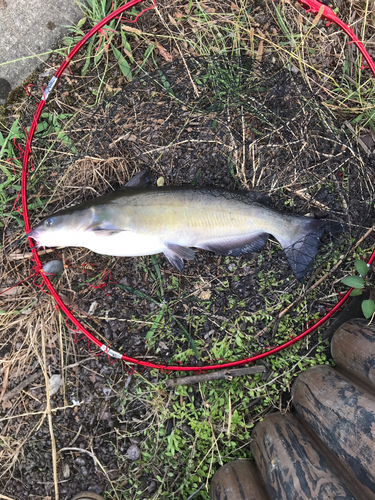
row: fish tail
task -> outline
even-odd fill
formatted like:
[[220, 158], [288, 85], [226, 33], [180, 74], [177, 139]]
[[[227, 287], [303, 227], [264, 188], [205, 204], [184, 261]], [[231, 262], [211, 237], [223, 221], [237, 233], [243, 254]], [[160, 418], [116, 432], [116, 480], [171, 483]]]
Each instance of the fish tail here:
[[293, 237], [286, 241], [280, 241], [282, 245], [290, 265], [297, 279], [302, 283], [305, 277], [311, 275], [314, 268], [315, 259], [319, 250], [321, 243], [320, 239], [324, 233], [336, 234], [341, 233], [343, 229], [341, 224], [326, 220], [310, 219], [306, 217], [298, 217], [297, 229]]

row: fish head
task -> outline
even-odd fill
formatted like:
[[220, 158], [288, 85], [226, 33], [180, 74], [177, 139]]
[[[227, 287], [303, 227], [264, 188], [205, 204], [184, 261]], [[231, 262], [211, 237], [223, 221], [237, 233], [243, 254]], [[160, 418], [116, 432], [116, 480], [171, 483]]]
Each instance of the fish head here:
[[71, 213], [65, 213], [68, 211], [61, 211], [46, 218], [31, 230], [28, 234], [29, 237], [34, 239], [38, 247], [43, 246], [49, 247], [68, 246], [80, 246], [86, 229], [92, 218], [86, 211], [82, 212], [79, 211]]

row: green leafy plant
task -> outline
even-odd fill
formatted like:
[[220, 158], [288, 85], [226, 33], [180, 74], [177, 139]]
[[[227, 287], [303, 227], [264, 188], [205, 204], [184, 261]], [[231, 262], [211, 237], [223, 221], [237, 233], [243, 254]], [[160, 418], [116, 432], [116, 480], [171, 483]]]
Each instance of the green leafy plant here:
[[[24, 139], [25, 134], [19, 123], [17, 118], [13, 123], [10, 129], [3, 129], [0, 133], [0, 218], [7, 216], [15, 219], [21, 227], [23, 223], [21, 217], [17, 212], [8, 210], [17, 197], [17, 193], [20, 189], [19, 176], [22, 166], [15, 143], [16, 140]], [[4, 225], [0, 219], [0, 228]]]
[[[88, 45], [85, 57], [85, 62], [81, 71], [82, 75], [85, 76], [92, 60], [96, 68], [103, 57], [107, 57], [110, 46], [117, 61], [119, 69], [126, 78], [131, 81], [133, 77], [129, 64], [126, 58], [132, 63], [134, 62], [131, 46], [127, 40], [127, 36], [120, 27], [118, 20], [114, 19], [93, 35]], [[85, 35], [86, 31], [94, 26], [111, 12], [119, 7], [122, 3], [115, 0], [87, 0], [87, 4], [78, 2], [84, 14], [84, 16], [76, 25], [67, 27], [71, 35], [64, 37], [63, 43], [68, 47], [68, 51]], [[126, 15], [135, 17], [139, 12], [133, 8]]]
[[[372, 288], [372, 284], [368, 277], [369, 266], [363, 261], [359, 259], [355, 261], [355, 267], [360, 276], [349, 276], [344, 278], [342, 282], [353, 289], [350, 294], [352, 296], [360, 296], [365, 289]], [[367, 299], [362, 301], [362, 311], [366, 319], [370, 318], [374, 315], [375, 311], [375, 301], [371, 299]]]

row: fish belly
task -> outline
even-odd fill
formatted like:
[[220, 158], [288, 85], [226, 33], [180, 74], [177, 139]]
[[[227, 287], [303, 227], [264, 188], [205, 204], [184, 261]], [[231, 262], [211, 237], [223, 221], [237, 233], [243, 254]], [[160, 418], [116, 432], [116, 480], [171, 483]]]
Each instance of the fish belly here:
[[124, 231], [108, 236], [93, 235], [90, 239], [90, 236], [82, 246], [100, 254], [122, 257], [137, 256], [151, 255], [163, 252], [165, 250], [165, 246], [158, 236], [150, 234], [150, 235], [129, 231]]

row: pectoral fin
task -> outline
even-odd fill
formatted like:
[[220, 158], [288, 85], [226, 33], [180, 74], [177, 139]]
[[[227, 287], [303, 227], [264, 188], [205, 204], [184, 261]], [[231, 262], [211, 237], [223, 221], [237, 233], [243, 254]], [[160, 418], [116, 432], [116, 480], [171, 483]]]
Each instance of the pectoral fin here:
[[166, 242], [166, 250], [164, 250], [164, 254], [171, 264], [181, 272], [184, 267], [184, 260], [193, 260], [195, 256], [195, 252], [191, 248], [185, 247], [171, 243]]
[[95, 222], [86, 228], [86, 230], [95, 232], [97, 235], [104, 236], [111, 236], [119, 233], [124, 231], [126, 230], [116, 227], [113, 223], [109, 222], [103, 221], [101, 222]]

